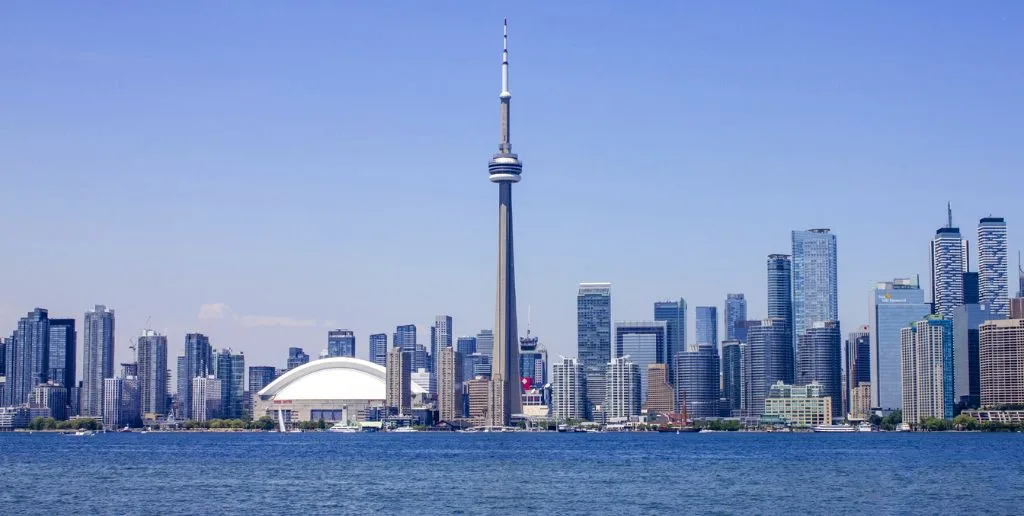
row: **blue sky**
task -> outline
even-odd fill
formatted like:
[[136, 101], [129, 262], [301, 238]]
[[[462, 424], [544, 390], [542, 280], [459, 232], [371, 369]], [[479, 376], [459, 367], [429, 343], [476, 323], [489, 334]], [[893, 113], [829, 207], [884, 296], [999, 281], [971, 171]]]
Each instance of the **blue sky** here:
[[413, 3], [278, 2], [66, 5], [6, 4], [0, 8], [0, 200], [0, 322], [5, 333], [34, 305], [77, 319], [96, 302], [117, 310], [118, 361], [128, 359], [128, 339], [147, 325], [169, 334], [172, 355], [181, 352], [184, 332], [203, 331], [216, 346], [245, 351], [248, 364], [284, 365], [287, 346], [303, 346], [314, 355], [325, 346], [328, 326], [356, 330], [359, 356], [365, 356], [368, 334], [415, 322], [425, 343], [435, 314], [451, 313], [457, 335], [493, 326], [497, 226], [497, 186], [487, 181], [486, 162], [497, 147], [501, 17], [509, 16], [513, 147], [524, 162], [523, 181], [513, 189], [521, 333], [531, 306], [533, 330], [555, 355], [575, 356], [575, 291], [580, 281], [612, 281], [614, 320], [647, 319], [656, 299], [685, 297], [691, 306], [722, 304], [727, 292], [745, 292], [753, 319], [765, 314], [765, 256], [790, 250], [790, 230], [829, 226], [838, 235], [840, 310], [844, 333], [866, 322], [870, 287], [879, 280], [928, 272], [928, 242], [952, 201], [955, 220], [972, 241], [978, 218], [991, 214], [1008, 218], [1011, 254], [1021, 247], [1024, 92], [1024, 7], [1015, 2], [867, 2], [855, 4], [787, 1], [723, 3], [655, 2], [641, 10], [614, 3]]

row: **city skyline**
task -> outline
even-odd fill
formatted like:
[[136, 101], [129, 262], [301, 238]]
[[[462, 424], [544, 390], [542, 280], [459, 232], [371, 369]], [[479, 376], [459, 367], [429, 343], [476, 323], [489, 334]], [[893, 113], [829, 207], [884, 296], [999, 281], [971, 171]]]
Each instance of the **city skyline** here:
[[[479, 161], [493, 144], [493, 40], [496, 9], [474, 7], [454, 19], [413, 7], [406, 18], [388, 18], [355, 9], [346, 13], [351, 36], [324, 33], [324, 42], [284, 37], [284, 55], [309, 55], [294, 66], [245, 30], [236, 35], [245, 48], [224, 47], [217, 28], [229, 13], [244, 27], [262, 22], [261, 13], [217, 12], [195, 22], [197, 43], [220, 43], [214, 56], [138, 34], [159, 33], [165, 20], [120, 24], [138, 11], [45, 13], [21, 7], [12, 9], [0, 59], [12, 73], [0, 90], [13, 103], [8, 153], [0, 164], [11, 171], [0, 208], [0, 228], [21, 247], [3, 258], [3, 271], [46, 270], [46, 276], [8, 274], [0, 310], [7, 332], [34, 306], [77, 321], [79, 355], [84, 351], [82, 312], [98, 302], [117, 310], [115, 361], [127, 360], [131, 340], [150, 327], [167, 336], [169, 360], [182, 354], [185, 333], [204, 333], [217, 348], [244, 349], [251, 363], [281, 366], [288, 347], [297, 346], [317, 357], [329, 328], [348, 328], [356, 334], [358, 357], [367, 358], [367, 337], [413, 321], [421, 344], [436, 313], [453, 314], [455, 337], [493, 327], [493, 190], [480, 181]], [[873, 283], [897, 276], [928, 276], [927, 235], [943, 223], [943, 203], [952, 201], [963, 236], [973, 242], [977, 220], [991, 214], [1008, 220], [1010, 257], [1023, 243], [1013, 226], [1023, 218], [1012, 189], [995, 189], [1021, 164], [1002, 149], [1022, 111], [1011, 95], [1021, 82], [976, 58], [995, 51], [1015, 55], [1024, 45], [1007, 22], [979, 12], [937, 13], [902, 5], [885, 18], [822, 5], [809, 14], [758, 12], [769, 20], [748, 35], [736, 34], [726, 8], [699, 7], [682, 22], [690, 31], [681, 46], [664, 26], [679, 11], [668, 7], [658, 21], [623, 11], [587, 12], [588, 27], [563, 22], [576, 13], [556, 5], [545, 17], [527, 7], [508, 12], [525, 36], [517, 46], [517, 95], [523, 99], [516, 143], [530, 152], [531, 192], [518, 201], [519, 305], [533, 305], [533, 330], [553, 355], [576, 355], [573, 292], [580, 281], [611, 281], [615, 286], [613, 321], [648, 320], [653, 300], [685, 298], [692, 306], [719, 306], [726, 291], [747, 294], [749, 319], [766, 318], [763, 261], [768, 253], [788, 253], [790, 230], [830, 226], [841, 241], [839, 318], [847, 330], [865, 323]], [[730, 210], [716, 210], [716, 224], [687, 228], [696, 247], [667, 241], [650, 252], [650, 260], [675, 261], [650, 273], [639, 256], [597, 246], [609, 236], [654, 239], [728, 201]], [[808, 187], [826, 172], [842, 195], [870, 199], [879, 186], [918, 192], [915, 198], [882, 210], [866, 210], [828, 195], [810, 196]], [[460, 248], [443, 263], [429, 256], [417, 261], [376, 250], [393, 241], [414, 250], [433, 242], [435, 227], [450, 227]], [[93, 21], [111, 40], [96, 41], [77, 25], [42, 44], [26, 28], [61, 26], [64, 15]], [[643, 58], [668, 47], [702, 72], [682, 75]], [[390, 83], [413, 73], [429, 102], [416, 102], [414, 114], [395, 108], [408, 86]], [[334, 42], [382, 26], [395, 29], [392, 40], [363, 37], [365, 57]], [[908, 29], [934, 35], [954, 22], [966, 30], [958, 42], [929, 37], [927, 45], [899, 38]], [[30, 178], [48, 180], [53, 209], [33, 210]], [[867, 105], [880, 96], [874, 66], [900, 70], [878, 108]], [[101, 92], [109, 76], [122, 77], [123, 94], [83, 102], [83, 92]], [[339, 12], [327, 9], [321, 23], [304, 16], [296, 26], [315, 34], [338, 21]], [[312, 63], [342, 61], [365, 81], [355, 84]], [[234, 84], [222, 63], [232, 63], [254, 90], [233, 102]], [[922, 124], [919, 115], [952, 99], [961, 106], [942, 111], [942, 123]], [[137, 243], [155, 235], [166, 252], [140, 257]], [[813, 16], [858, 30], [856, 40], [811, 21]], [[47, 253], [53, 234], [61, 234], [76, 254]], [[777, 83], [750, 66], [781, 66], [787, 78]], [[440, 200], [414, 216], [406, 206], [423, 197]], [[154, 208], [139, 214], [126, 199], [146, 197]], [[238, 126], [239, 120], [267, 131], [272, 144]], [[973, 178], [951, 192], [946, 182], [967, 172]], [[41, 232], [14, 223], [29, 214], [37, 218]], [[283, 69], [313, 86], [273, 79]], [[110, 224], [75, 224], [83, 211]], [[194, 93], [195, 106], [175, 102], [177, 91]], [[198, 70], [215, 83], [202, 90], [193, 78]], [[752, 158], [714, 158], [739, 147]], [[387, 151], [397, 137], [410, 146], [402, 154]], [[582, 53], [572, 43], [584, 34], [593, 47]], [[608, 120], [591, 112], [598, 101], [611, 110]], [[194, 123], [212, 116], [223, 121], [206, 130]], [[795, 77], [804, 89], [791, 95], [782, 90]], [[603, 77], [608, 69], [621, 70], [631, 81]], [[765, 49], [753, 61], [735, 49]], [[619, 30], [619, 38], [592, 32], [595, 27]], [[257, 69], [248, 53], [270, 54]], [[885, 128], [865, 119], [885, 112]], [[274, 99], [265, 112], [252, 114], [252, 107]], [[686, 149], [669, 160], [659, 149]], [[969, 75], [986, 87], [951, 79]], [[692, 315], [686, 341], [696, 343]], [[353, 224], [365, 213], [377, 214], [365, 224]], [[786, 35], [795, 27], [803, 37], [797, 42]], [[243, 158], [258, 147], [260, 162]], [[644, 199], [653, 182], [663, 187]], [[392, 209], [374, 210], [386, 198]], [[781, 56], [796, 54], [806, 65]]]

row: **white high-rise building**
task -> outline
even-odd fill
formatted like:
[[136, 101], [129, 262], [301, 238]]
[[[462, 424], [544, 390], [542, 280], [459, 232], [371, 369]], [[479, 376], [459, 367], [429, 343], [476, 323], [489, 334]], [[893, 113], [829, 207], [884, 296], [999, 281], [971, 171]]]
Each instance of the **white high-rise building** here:
[[222, 409], [222, 381], [213, 376], [206, 377], [197, 377], [192, 380], [192, 419], [196, 421], [202, 422], [220, 417]]
[[901, 330], [901, 349], [902, 403], [903, 421], [911, 425], [917, 425], [925, 418], [933, 417], [943, 419], [953, 418], [954, 400], [952, 321], [936, 316], [929, 316], [922, 320], [914, 322]]
[[84, 313], [83, 378], [81, 412], [83, 416], [99, 417], [103, 416], [105, 404], [103, 400], [105, 390], [104, 379], [114, 378], [114, 311], [108, 309], [102, 305], [96, 305], [94, 309]]
[[969, 253], [967, 240], [962, 239], [959, 228], [953, 226], [951, 210], [949, 210], [947, 226], [938, 229], [931, 243], [931, 293], [935, 313], [947, 319], [952, 319], [956, 307], [963, 304], [963, 274], [969, 270]]
[[559, 421], [584, 419], [585, 415], [585, 385], [582, 367], [575, 358], [562, 358], [562, 362], [553, 364], [552, 385], [552, 412], [554, 419]]
[[452, 316], [442, 314], [435, 317], [435, 324], [431, 327], [430, 352], [430, 372], [432, 373], [429, 391], [431, 394], [435, 394], [439, 391], [437, 385], [438, 379], [438, 374], [440, 367], [439, 363], [442, 350], [453, 346]]
[[998, 318], [1006, 318], [1009, 314], [1008, 254], [1007, 243], [1007, 228], [1005, 219], [998, 217], [980, 218], [977, 244], [978, 264], [979, 304], [988, 306], [990, 312]]
[[641, 390], [641, 377], [639, 367], [631, 361], [629, 356], [615, 357], [607, 365], [605, 382], [606, 390], [605, 410], [609, 421], [626, 421], [631, 417], [639, 415], [642, 403]]

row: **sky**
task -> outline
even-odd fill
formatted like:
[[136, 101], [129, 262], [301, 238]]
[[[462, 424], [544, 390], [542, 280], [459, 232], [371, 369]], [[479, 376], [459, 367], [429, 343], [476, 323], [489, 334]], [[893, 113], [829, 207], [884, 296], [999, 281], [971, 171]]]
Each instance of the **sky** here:
[[513, 192], [520, 334], [530, 327], [555, 357], [576, 355], [576, 292], [579, 282], [611, 281], [613, 321], [651, 319], [653, 301], [683, 297], [689, 302], [691, 340], [694, 306], [723, 305], [727, 292], [747, 294], [750, 319], [766, 316], [766, 255], [790, 252], [790, 230], [829, 227], [838, 236], [839, 313], [844, 333], [866, 323], [871, 287], [878, 281], [919, 274], [927, 285], [929, 241], [952, 203], [954, 220], [973, 242], [979, 217], [1004, 216], [1009, 224], [1011, 291], [1016, 291], [1016, 250], [1022, 248], [1024, 142], [1024, 5], [1016, 2], [783, 2], [650, 2], [642, 10], [613, 2], [517, 2], [513, 5], [448, 2], [217, 2], [65, 4], [4, 3], [0, 11], [0, 331], [7, 334], [33, 306], [48, 308], [52, 317], [76, 317], [97, 303], [116, 310], [117, 362], [130, 360], [130, 339], [149, 327], [168, 334], [171, 356], [182, 353], [185, 332], [206, 332], [215, 347], [245, 352], [248, 365], [284, 365], [289, 345], [318, 354], [331, 327], [355, 330], [358, 356], [366, 358], [368, 335], [413, 322], [424, 345], [436, 314], [452, 314], [456, 336], [493, 327], [497, 260], [497, 186], [487, 181], [487, 160], [497, 150], [502, 18], [509, 17], [513, 147], [525, 165]]

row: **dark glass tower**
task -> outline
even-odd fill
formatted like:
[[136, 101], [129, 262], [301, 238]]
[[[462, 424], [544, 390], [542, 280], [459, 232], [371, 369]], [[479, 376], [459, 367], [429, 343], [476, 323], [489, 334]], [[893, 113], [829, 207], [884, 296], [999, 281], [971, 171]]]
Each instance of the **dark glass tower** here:
[[[792, 361], [795, 356], [795, 346], [793, 334], [792, 272], [792, 263], [790, 255], [778, 254], [768, 255], [767, 266], [767, 289], [768, 319], [781, 319], [792, 349], [788, 356], [791, 360], [789, 365], [790, 371], [788, 376], [792, 381], [795, 365]], [[779, 331], [778, 322], [773, 324], [774, 331]], [[766, 391], [771, 386], [772, 382], [765, 386]]]
[[49, 333], [48, 380], [70, 388], [76, 386], [76, 346], [77, 336], [74, 319], [49, 319]]

